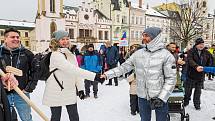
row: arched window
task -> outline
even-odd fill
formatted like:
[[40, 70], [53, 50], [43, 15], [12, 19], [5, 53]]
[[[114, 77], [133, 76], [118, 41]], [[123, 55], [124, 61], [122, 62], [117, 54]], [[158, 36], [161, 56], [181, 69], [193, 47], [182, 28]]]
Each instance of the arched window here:
[[55, 22], [51, 22], [50, 27], [50, 34], [51, 36], [50, 37], [52, 38], [52, 33], [56, 31], [57, 30], [57, 26]]
[[51, 13], [55, 13], [55, 0], [50, 0], [50, 11]]
[[206, 1], [203, 1], [203, 7], [206, 7], [207, 5]]

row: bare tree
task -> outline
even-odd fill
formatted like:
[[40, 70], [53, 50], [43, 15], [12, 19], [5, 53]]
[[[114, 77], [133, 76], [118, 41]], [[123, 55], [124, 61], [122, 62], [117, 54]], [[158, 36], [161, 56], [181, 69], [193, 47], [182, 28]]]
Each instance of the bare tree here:
[[170, 18], [175, 26], [176, 27], [170, 27], [170, 29], [171, 33], [175, 33], [174, 34], [179, 40], [181, 44], [182, 48], [186, 47], [188, 43], [189, 42], [197, 37], [202, 35], [204, 32], [204, 22], [206, 19], [205, 17], [206, 11], [202, 10], [202, 5], [203, 7], [205, 3], [201, 3], [195, 1], [197, 0], [190, 0], [185, 3], [180, 2], [182, 3], [178, 6], [180, 6], [179, 16], [173, 16]]

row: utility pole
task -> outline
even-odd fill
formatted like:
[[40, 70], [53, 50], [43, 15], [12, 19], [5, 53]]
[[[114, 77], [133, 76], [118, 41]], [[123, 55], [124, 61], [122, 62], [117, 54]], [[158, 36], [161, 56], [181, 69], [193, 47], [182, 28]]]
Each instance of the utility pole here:
[[213, 44], [214, 34], [214, 24], [215, 14], [215, 10], [214, 8], [214, 12], [212, 16], [213, 16], [213, 20], [212, 23], [213, 21], [212, 30], [212, 37], [211, 46]]
[[130, 25], [131, 21], [130, 23], [131, 15], [131, 0], [129, 3], [129, 17], [128, 30], [128, 51], [130, 49], [131, 39], [130, 34], [131, 36], [130, 31]]

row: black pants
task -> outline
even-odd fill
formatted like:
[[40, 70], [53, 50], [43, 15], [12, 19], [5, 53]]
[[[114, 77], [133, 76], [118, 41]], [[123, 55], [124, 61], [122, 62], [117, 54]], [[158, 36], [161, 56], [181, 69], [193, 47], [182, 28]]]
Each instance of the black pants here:
[[202, 82], [187, 80], [185, 83], [185, 94], [184, 99], [185, 103], [189, 103], [190, 98], [191, 99], [192, 91], [193, 87], [195, 89], [193, 99], [194, 106], [200, 106], [201, 89], [203, 88], [203, 82]]
[[[79, 117], [77, 108], [77, 104], [71, 104], [73, 105], [68, 105], [66, 106], [70, 121], [79, 121]], [[51, 121], [60, 121], [61, 117], [62, 106], [58, 106], [60, 107], [51, 107]]]
[[[108, 70], [112, 69], [118, 66], [116, 65], [118, 64], [111, 65], [108, 64]], [[115, 77], [114, 78], [115, 85], [118, 85], [118, 79], [119, 78]], [[109, 79], [109, 83], [108, 84], [112, 85], [112, 79]]]
[[90, 93], [90, 88], [92, 84], [93, 86], [93, 93], [96, 94], [97, 94], [98, 90], [98, 81], [94, 81], [86, 80], [84, 81], [85, 83], [85, 87], [86, 95], [89, 95]]
[[134, 112], [139, 112], [138, 103], [138, 96], [136, 95], [130, 94], [130, 104], [131, 112], [136, 113]]

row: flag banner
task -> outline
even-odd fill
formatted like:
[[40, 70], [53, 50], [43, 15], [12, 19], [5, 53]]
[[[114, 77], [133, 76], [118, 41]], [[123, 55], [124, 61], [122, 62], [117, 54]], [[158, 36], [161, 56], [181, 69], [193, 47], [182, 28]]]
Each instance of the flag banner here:
[[126, 40], [120, 40], [119, 42], [119, 46], [128, 46], [128, 41]]

